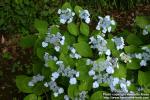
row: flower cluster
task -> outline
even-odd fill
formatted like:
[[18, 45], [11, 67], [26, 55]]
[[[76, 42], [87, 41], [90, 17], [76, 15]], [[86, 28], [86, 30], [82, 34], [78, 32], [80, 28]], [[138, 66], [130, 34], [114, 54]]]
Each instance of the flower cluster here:
[[68, 48], [71, 52], [69, 56], [72, 58], [79, 59], [81, 58], [81, 54], [80, 56], [77, 52], [76, 54], [76, 49], [72, 47], [69, 46]]
[[58, 13], [60, 16], [60, 23], [64, 24], [67, 23], [71, 23], [73, 20], [73, 16], [76, 14], [70, 10], [72, 9], [66, 8], [68, 9], [63, 10], [65, 9], [60, 9], [59, 8]]
[[111, 40], [115, 43], [117, 50], [123, 49], [125, 44], [124, 41], [123, 37], [115, 37]]
[[57, 61], [59, 59], [55, 56], [48, 55], [50, 54], [46, 52], [45, 51], [44, 58], [43, 56], [45, 63], [45, 67], [48, 67], [48, 62], [52, 60], [53, 61]]
[[81, 91], [78, 96], [79, 97], [75, 97], [75, 100], [86, 100], [87, 98], [87, 91]]
[[38, 73], [35, 77], [34, 75], [31, 81], [29, 81], [28, 86], [34, 86], [37, 82], [42, 81], [44, 80], [44, 76], [43, 76], [39, 74]]
[[[114, 92], [119, 92], [128, 93], [129, 92], [128, 88], [130, 85], [132, 83], [124, 78], [120, 79], [116, 77], [112, 79], [112, 83], [111, 81], [110, 84], [109, 83], [111, 91]], [[119, 89], [117, 88], [116, 87], [117, 83], [120, 87]]]
[[106, 16], [103, 18], [99, 16], [99, 21], [97, 26], [96, 27], [97, 30], [102, 30], [103, 34], [104, 33], [108, 32], [106, 31], [111, 32], [112, 28], [112, 25], [115, 25], [115, 21], [113, 20], [111, 20], [110, 16]]
[[89, 75], [93, 77], [94, 81], [93, 84], [93, 88], [98, 88], [99, 86], [99, 84], [104, 83], [109, 83], [111, 78], [111, 74], [115, 73], [114, 72], [114, 68], [118, 68], [118, 61], [117, 63], [118, 59], [117, 58], [113, 58], [108, 56], [106, 60], [100, 59], [99, 59], [95, 61], [91, 61], [89, 58], [86, 63], [88, 65], [92, 65], [92, 67], [90, 71], [89, 70]]
[[140, 65], [141, 66], [147, 66], [147, 62], [150, 61], [150, 48], [146, 47], [142, 47], [142, 50], [144, 50], [144, 52], [140, 53], [131, 54], [132, 59], [133, 58], [136, 58], [141, 60]]
[[[79, 72], [75, 70], [70, 68], [69, 66], [67, 67], [66, 68], [62, 61], [57, 61], [56, 63], [59, 67], [57, 73], [62, 75], [63, 76], [70, 78], [70, 79], [69, 83], [72, 84], [76, 84], [77, 82], [76, 78], [79, 77]], [[52, 78], [53, 78], [53, 77], [52, 76]]]
[[99, 54], [100, 55], [104, 53], [107, 55], [110, 55], [111, 53], [109, 49], [107, 47], [107, 42], [102, 36], [98, 35], [97, 34], [96, 39], [94, 36], [90, 37], [90, 40], [89, 44], [91, 44], [91, 48], [96, 49], [98, 50]]
[[79, 17], [84, 20], [87, 24], [90, 23], [90, 17], [89, 19], [90, 15], [88, 10], [83, 10], [81, 11], [80, 12]]
[[60, 46], [63, 45], [64, 45], [65, 39], [65, 37], [61, 35], [62, 34], [58, 32], [55, 34], [49, 34], [51, 33], [47, 34], [47, 35], [45, 39], [42, 43], [42, 47], [44, 47], [44, 48], [48, 46], [48, 43], [52, 44], [53, 46], [54, 44], [54, 48], [58, 53], [60, 50]]
[[54, 96], [56, 97], [60, 94], [64, 93], [64, 89], [61, 87], [57, 86], [57, 83], [55, 81], [51, 81], [49, 82], [45, 82], [44, 85], [46, 87], [50, 87], [48, 88], [54, 92]]

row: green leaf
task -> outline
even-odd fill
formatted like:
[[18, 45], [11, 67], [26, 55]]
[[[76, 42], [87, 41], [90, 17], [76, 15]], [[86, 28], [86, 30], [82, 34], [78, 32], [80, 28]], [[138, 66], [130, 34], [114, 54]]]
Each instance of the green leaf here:
[[73, 45], [79, 54], [84, 57], [92, 57], [93, 55], [93, 54], [92, 50], [87, 42], [82, 41]]
[[28, 93], [32, 93], [32, 87], [30, 87], [29, 88], [28, 83], [31, 79], [32, 78], [24, 75], [20, 75], [16, 77], [16, 85], [21, 92]]
[[94, 93], [93, 93], [90, 99], [91, 100], [103, 100], [103, 95], [102, 91], [98, 91]]
[[40, 70], [42, 70], [42, 76], [43, 74], [45, 78], [49, 79], [49, 77], [51, 73], [51, 71], [49, 67], [44, 67]]
[[90, 91], [92, 88], [92, 79], [87, 79], [89, 80], [82, 80], [79, 86], [79, 90], [82, 91]]
[[46, 50], [43, 48], [38, 48], [37, 47], [36, 52], [37, 57], [39, 57], [42, 61], [43, 59], [43, 57]]
[[70, 34], [75, 35], [73, 36], [77, 36], [79, 33], [78, 26], [74, 23], [69, 23], [67, 26], [67, 28]]
[[127, 68], [130, 69], [135, 70], [140, 68], [140, 63], [139, 65], [140, 61], [141, 60], [133, 58], [131, 63], [127, 63]]
[[35, 35], [27, 35], [29, 36], [22, 37], [19, 43], [19, 47], [20, 46], [23, 48], [28, 48], [33, 47], [35, 42], [37, 38]]
[[33, 65], [33, 71], [34, 75], [36, 75], [40, 73], [41, 73], [41, 69], [43, 68], [43, 63], [41, 63], [41, 62], [36, 60], [36, 61]]
[[[150, 23], [150, 16], [137, 16], [135, 20], [136, 24], [141, 28], [144, 29], [146, 25], [149, 25]], [[148, 29], [149, 31], [150, 33], [150, 28]]]
[[43, 20], [35, 19], [34, 23], [34, 27], [38, 30], [39, 33], [44, 34], [47, 32], [48, 27], [48, 23], [47, 22]]
[[51, 34], [55, 34], [60, 31], [58, 26], [56, 25], [52, 25], [50, 28], [50, 32]]
[[78, 42], [83, 42], [81, 41], [85, 42], [88, 42], [88, 37], [81, 35], [79, 35], [78, 40]]
[[150, 77], [150, 71], [145, 72], [141, 71], [139, 71], [138, 74], [138, 83], [142, 86], [146, 86], [144, 87], [149, 86], [150, 86], [150, 80], [149, 75]]
[[116, 46], [115, 48], [115, 44], [111, 39], [107, 39], [107, 46], [110, 50], [114, 51], [112, 50], [115, 50]]
[[81, 8], [83, 7], [81, 7], [77, 5], [78, 6], [75, 6], [74, 10], [77, 15], [79, 15], [80, 11], [84, 10]]
[[74, 60], [67, 55], [66, 55], [62, 53], [61, 54], [59, 58], [59, 59], [63, 61], [65, 65], [70, 65], [72, 68], [75, 64]]
[[47, 89], [43, 84], [45, 83], [41, 82], [40, 82], [36, 83], [36, 84], [33, 88], [33, 93], [37, 95], [42, 95], [43, 93], [48, 91], [48, 87]]
[[76, 85], [69, 85], [68, 90], [68, 96], [73, 100], [74, 100], [74, 96], [75, 98], [78, 94], [78, 86]]
[[83, 35], [88, 36], [89, 34], [89, 26], [85, 23], [81, 22], [80, 26], [80, 30]]
[[114, 73], [113, 76], [115, 77], [122, 78], [126, 78], [126, 74], [127, 72], [126, 68], [124, 64], [119, 64], [119, 68], [116, 68]]
[[62, 7], [62, 9], [68, 9], [66, 8], [72, 9], [71, 4], [67, 2], [65, 2]]
[[55, 61], [50, 60], [49, 62], [48, 60], [48, 66], [52, 72], [57, 71], [57, 67], [58, 68]]
[[50, 100], [64, 100], [64, 95], [62, 95], [62, 94], [57, 97], [55, 97], [52, 93], [51, 98]]
[[138, 50], [137, 46], [131, 45], [127, 46], [125, 46], [124, 49], [126, 53], [132, 53], [139, 52], [139, 48]]
[[38, 100], [38, 99], [37, 95], [33, 94], [31, 94], [27, 95], [24, 99], [25, 100]]
[[137, 46], [143, 44], [143, 43], [139, 37], [134, 34], [129, 34], [126, 40], [129, 45], [133, 45]]

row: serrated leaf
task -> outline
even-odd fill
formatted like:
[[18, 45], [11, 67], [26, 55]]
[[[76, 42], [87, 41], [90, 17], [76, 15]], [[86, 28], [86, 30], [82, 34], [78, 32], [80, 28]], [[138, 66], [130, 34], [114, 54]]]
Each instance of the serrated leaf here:
[[127, 63], [127, 68], [130, 69], [135, 70], [140, 68], [140, 60], [138, 59], [132, 59], [132, 62], [131, 63]]
[[88, 36], [89, 34], [89, 26], [85, 23], [81, 22], [80, 27], [80, 31], [83, 35]]
[[149, 75], [150, 77], [150, 71], [145, 72], [141, 71], [139, 71], [138, 74], [138, 83], [142, 86], [146, 86], [144, 87], [149, 86], [150, 86], [150, 80]]
[[127, 72], [126, 68], [124, 64], [119, 64], [119, 68], [116, 68], [114, 73], [113, 76], [115, 77], [122, 78], [126, 78], [126, 74]]
[[78, 86], [76, 85], [69, 85], [68, 90], [68, 96], [73, 100], [74, 100], [74, 99], [78, 94]]
[[84, 57], [92, 57], [93, 55], [93, 54], [92, 50], [87, 42], [82, 41], [73, 45], [79, 54]]
[[33, 47], [35, 42], [37, 38], [36, 36], [32, 35], [27, 35], [29, 36], [22, 37], [19, 43], [19, 47], [20, 46], [23, 48], [28, 48]]
[[34, 27], [38, 30], [39, 33], [44, 34], [47, 32], [48, 27], [48, 23], [47, 22], [43, 20], [35, 19], [34, 23]]
[[98, 92], [94, 92], [91, 97], [90, 100], [105, 100], [103, 99], [103, 95], [102, 91], [96, 91]]
[[78, 26], [74, 23], [69, 23], [67, 26], [67, 28], [70, 34], [75, 35], [73, 36], [77, 36], [79, 33]]
[[20, 75], [16, 77], [16, 85], [18, 89], [22, 92], [27, 93], [32, 93], [32, 87], [30, 87], [29, 88], [28, 83], [31, 79], [32, 78], [24, 75]]
[[74, 10], [77, 15], [79, 15], [80, 11], [84, 10], [81, 8], [83, 7], [81, 7], [77, 5], [78, 6], [75, 6]]
[[143, 44], [143, 43], [139, 37], [134, 34], [129, 34], [126, 40], [129, 45], [133, 45], [138, 46], [142, 44]]
[[68, 9], [66, 8], [72, 9], [71, 4], [69, 2], [65, 2], [62, 7], [62, 9]]

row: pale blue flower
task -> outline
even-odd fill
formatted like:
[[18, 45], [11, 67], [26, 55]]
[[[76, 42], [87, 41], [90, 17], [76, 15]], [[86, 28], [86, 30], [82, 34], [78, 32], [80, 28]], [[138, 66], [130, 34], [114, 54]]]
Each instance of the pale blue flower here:
[[89, 19], [90, 15], [88, 10], [83, 10], [81, 11], [80, 12], [79, 17], [84, 20], [85, 20], [85, 21], [87, 24], [90, 23], [90, 17]]

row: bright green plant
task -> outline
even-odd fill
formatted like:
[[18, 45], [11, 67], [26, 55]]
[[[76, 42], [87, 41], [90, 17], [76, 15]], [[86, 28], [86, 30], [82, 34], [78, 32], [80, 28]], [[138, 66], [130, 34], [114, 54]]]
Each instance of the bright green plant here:
[[[61, 25], [53, 25], [49, 27], [47, 22], [40, 20], [36, 19], [34, 24], [35, 28], [39, 31], [38, 37], [35, 43], [34, 48], [36, 54], [38, 59], [33, 66], [33, 77], [22, 75], [16, 77], [16, 84], [20, 91], [27, 93], [31, 93], [25, 97], [25, 100], [42, 100], [40, 99], [63, 100], [101, 100], [105, 98], [103, 94], [110, 93], [118, 93], [118, 97], [123, 96], [119, 93], [125, 94], [130, 93], [150, 93], [150, 78], [148, 78], [149, 72], [150, 46], [143, 41], [140, 35], [133, 33], [127, 33], [122, 36], [119, 34], [115, 36], [111, 33], [115, 31], [116, 23], [110, 16], [103, 17], [99, 16], [99, 22], [95, 25], [95, 29], [93, 31], [89, 23], [93, 20], [90, 18], [90, 14], [88, 10], [85, 10], [79, 6], [72, 7], [69, 3], [65, 3], [62, 8], [58, 10], [58, 13]], [[30, 47], [29, 42], [25, 47]], [[32, 40], [31, 36], [29, 40], [33, 41]], [[29, 39], [24, 38], [25, 41]], [[22, 42], [21, 45], [25, 45]]]

